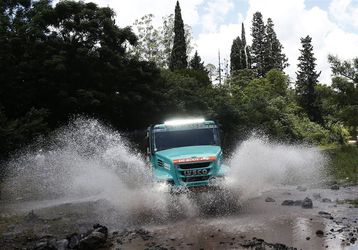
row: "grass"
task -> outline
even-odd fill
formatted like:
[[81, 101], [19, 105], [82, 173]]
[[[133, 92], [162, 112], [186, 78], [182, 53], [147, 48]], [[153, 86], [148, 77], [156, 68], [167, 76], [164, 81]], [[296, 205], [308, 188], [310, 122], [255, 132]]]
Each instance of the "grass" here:
[[335, 146], [326, 147], [323, 150], [328, 153], [331, 159], [330, 166], [329, 170], [331, 175], [338, 181], [343, 182], [341, 181], [347, 182], [353, 184], [358, 184], [358, 147], [355, 145]]

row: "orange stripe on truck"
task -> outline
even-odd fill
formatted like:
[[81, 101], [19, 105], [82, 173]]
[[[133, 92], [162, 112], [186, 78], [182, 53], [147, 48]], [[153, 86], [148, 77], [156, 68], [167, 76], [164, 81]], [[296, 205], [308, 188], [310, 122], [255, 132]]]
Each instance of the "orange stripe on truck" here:
[[204, 157], [188, 158], [177, 159], [173, 160], [174, 165], [175, 164], [188, 163], [196, 162], [200, 162], [215, 161], [216, 159], [216, 157], [214, 156], [210, 156], [208, 157]]

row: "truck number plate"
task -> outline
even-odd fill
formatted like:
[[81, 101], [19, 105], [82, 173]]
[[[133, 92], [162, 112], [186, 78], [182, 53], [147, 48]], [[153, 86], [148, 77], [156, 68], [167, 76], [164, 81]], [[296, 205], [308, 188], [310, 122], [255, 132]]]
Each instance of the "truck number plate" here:
[[194, 169], [192, 170], [186, 170], [183, 172], [184, 176], [202, 175], [206, 175], [208, 172], [208, 170], [206, 169]]

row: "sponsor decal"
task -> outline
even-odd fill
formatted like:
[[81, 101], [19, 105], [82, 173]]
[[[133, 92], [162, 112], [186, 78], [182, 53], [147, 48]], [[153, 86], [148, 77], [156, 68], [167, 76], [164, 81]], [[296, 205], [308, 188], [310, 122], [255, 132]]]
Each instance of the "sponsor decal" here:
[[186, 170], [183, 172], [184, 176], [202, 175], [206, 175], [208, 174], [208, 170], [206, 169], [194, 169], [192, 170]]
[[200, 162], [215, 161], [216, 159], [216, 157], [214, 156], [210, 156], [206, 157], [199, 157], [187, 158], [177, 159], [173, 160], [174, 165], [175, 164], [190, 163], [196, 162]]

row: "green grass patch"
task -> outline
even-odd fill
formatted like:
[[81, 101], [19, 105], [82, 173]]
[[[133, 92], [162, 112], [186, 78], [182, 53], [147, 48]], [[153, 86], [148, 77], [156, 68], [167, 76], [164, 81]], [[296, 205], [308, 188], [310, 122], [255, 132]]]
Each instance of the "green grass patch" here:
[[323, 150], [328, 153], [331, 159], [329, 169], [330, 173], [335, 180], [347, 182], [353, 184], [358, 184], [358, 147], [354, 145], [345, 145], [347, 146], [335, 147], [330, 147]]

